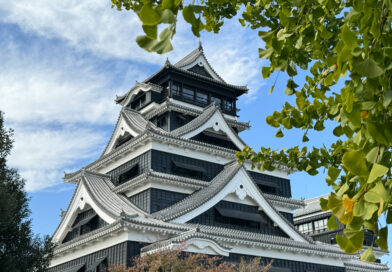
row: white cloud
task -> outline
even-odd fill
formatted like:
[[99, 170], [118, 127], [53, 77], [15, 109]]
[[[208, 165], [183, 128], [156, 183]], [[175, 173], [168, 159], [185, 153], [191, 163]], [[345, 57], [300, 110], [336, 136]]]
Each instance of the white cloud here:
[[[3, 99], [0, 100], [0, 108], [7, 113], [8, 120], [14, 122], [27, 122], [48, 123], [55, 122], [59, 124], [70, 123], [82, 123], [107, 124], [113, 123], [120, 108], [114, 102], [115, 94], [123, 94], [133, 84], [134, 80], [142, 78], [146, 75], [141, 69], [135, 69], [135, 65], [130, 65], [121, 71], [126, 75], [126, 79], [122, 80], [123, 76], [103, 70], [93, 60], [82, 59], [77, 55], [64, 51], [59, 58], [58, 53], [49, 50], [39, 52], [46, 47], [27, 49], [11, 42], [0, 43], [0, 47], [8, 49], [0, 52], [0, 93]], [[23, 50], [28, 50], [27, 54]]]
[[[142, 34], [139, 20], [133, 12], [129, 11], [120, 12], [115, 9], [110, 8], [111, 4], [110, 0], [86, 0], [82, 1], [74, 0], [67, 1], [37, 0], [33, 2], [26, 0], [8, 2], [0, 7], [4, 14], [0, 20], [4, 22], [17, 24], [27, 31], [31, 31], [45, 37], [61, 38], [77, 49], [90, 51], [101, 57], [113, 57], [129, 59], [162, 65], [165, 57], [148, 53], [138, 47], [135, 41], [136, 36]], [[247, 30], [239, 24], [236, 18], [226, 22], [219, 35], [202, 32], [202, 40], [207, 50], [211, 48], [209, 58], [214, 67], [220, 72], [225, 79], [235, 84], [247, 84], [252, 88], [250, 94], [252, 95], [257, 91], [253, 90], [260, 87], [260, 83], [254, 82], [254, 77], [260, 75], [261, 61], [258, 57], [257, 48], [262, 44], [255, 31]], [[196, 47], [196, 38], [190, 32], [190, 26], [180, 18], [176, 35], [173, 42], [175, 50], [168, 55], [170, 59], [177, 60]]]
[[[132, 12], [120, 12], [110, 8], [110, 1], [76, 0], [65, 1], [43, 0], [30, 1], [24, 0], [7, 2], [0, 0], [0, 49], [0, 109], [6, 113], [7, 125], [16, 129], [15, 147], [10, 158], [11, 166], [19, 168], [21, 174], [27, 181], [27, 190], [32, 191], [41, 190], [59, 184], [65, 169], [76, 170], [87, 161], [95, 160], [106, 143], [108, 131], [101, 126], [114, 125], [119, 109], [113, 102], [115, 94], [123, 94], [133, 85], [135, 80], [142, 80], [159, 68], [152, 69], [151, 64], [162, 65], [166, 57], [148, 53], [139, 48], [135, 42], [135, 38], [141, 31], [140, 23]], [[229, 21], [218, 36], [210, 33], [202, 32], [202, 41], [207, 57], [214, 68], [228, 83], [243, 85], [247, 84], [250, 89], [247, 100], [252, 99], [263, 84], [260, 73], [262, 63], [256, 54], [260, 41], [255, 32], [251, 33], [240, 26], [235, 20]], [[197, 39], [190, 34], [190, 26], [181, 19], [173, 42], [175, 50], [167, 55], [172, 62], [178, 61], [197, 46]], [[12, 28], [18, 28], [16, 35]]]
[[19, 169], [21, 176], [27, 180], [26, 187], [27, 191], [34, 191], [49, 187], [60, 183], [65, 169], [73, 170], [75, 163], [85, 160], [91, 160], [99, 156], [102, 149], [96, 147], [104, 145], [105, 135], [93, 129], [87, 129], [75, 127], [68, 127], [57, 130], [46, 128], [37, 128], [36, 126], [26, 127], [22, 127], [14, 125], [15, 135], [15, 144], [9, 159], [9, 165]]
[[31, 1], [27, 0], [19, 0], [17, 1], [0, 1], [0, 8], [1, 20], [5, 23], [12, 23], [17, 24], [27, 32], [33, 32], [47, 38], [59, 38], [63, 39], [76, 48], [83, 50], [87, 49], [101, 56], [135, 59], [151, 62], [156, 62], [163, 57], [151, 55], [139, 48], [135, 42], [135, 37], [141, 33], [141, 26], [138, 19], [133, 13], [125, 11], [121, 12], [111, 8], [111, 4], [110, 0], [70, 0], [66, 1], [40, 0]]

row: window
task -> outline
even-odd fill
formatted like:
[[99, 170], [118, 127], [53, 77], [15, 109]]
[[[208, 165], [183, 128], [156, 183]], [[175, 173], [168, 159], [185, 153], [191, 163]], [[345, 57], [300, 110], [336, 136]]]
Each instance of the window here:
[[222, 101], [221, 98], [215, 97], [216, 96], [211, 96], [211, 103], [214, 102], [219, 106], [221, 106]]
[[184, 86], [183, 91], [183, 98], [187, 99], [188, 100], [194, 100], [195, 93], [194, 89], [193, 89], [189, 87]]
[[127, 132], [126, 131], [125, 135], [122, 136], [118, 138], [117, 142], [116, 140], [115, 148], [117, 148], [122, 145], [124, 144], [133, 138], [133, 136]]
[[206, 104], [205, 105], [208, 103], [208, 95], [205, 93], [198, 90], [196, 93], [196, 101], [202, 104]]
[[223, 102], [223, 109], [229, 111], [233, 111], [234, 109], [234, 103], [235, 102], [231, 101], [224, 99]]
[[119, 175], [118, 181], [118, 185], [119, 184], [123, 183], [129, 180], [138, 175], [139, 171], [139, 169], [138, 164], [131, 166], [130, 168], [123, 173]]
[[328, 229], [327, 224], [328, 220], [329, 219], [325, 218], [323, 219], [322, 219], [314, 221], [314, 228], [315, 232], [320, 232], [325, 230]]
[[181, 94], [181, 87], [179, 83], [173, 83], [172, 86], [172, 96], [180, 96]]
[[303, 233], [309, 233], [313, 232], [313, 227], [312, 222], [308, 222], [310, 223], [305, 223], [298, 226], [298, 230], [302, 232]]
[[131, 108], [136, 110], [142, 107], [146, 102], [146, 95], [144, 92], [144, 94], [139, 97], [138, 97], [132, 102], [131, 103]]

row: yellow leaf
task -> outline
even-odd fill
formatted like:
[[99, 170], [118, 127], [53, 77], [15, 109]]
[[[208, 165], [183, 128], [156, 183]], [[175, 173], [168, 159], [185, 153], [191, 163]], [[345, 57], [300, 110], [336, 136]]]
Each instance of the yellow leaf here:
[[368, 119], [369, 115], [368, 111], [366, 109], [365, 111], [361, 111], [360, 116], [364, 119]]
[[345, 208], [346, 212], [347, 213], [351, 213], [353, 210], [354, 206], [356, 202], [356, 200], [353, 200], [349, 198], [347, 194], [346, 193], [343, 197], [343, 207]]

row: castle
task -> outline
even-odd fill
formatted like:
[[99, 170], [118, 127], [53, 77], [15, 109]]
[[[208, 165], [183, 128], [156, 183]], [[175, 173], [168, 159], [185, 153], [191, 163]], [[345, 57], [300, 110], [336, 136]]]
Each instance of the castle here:
[[360, 262], [357, 255], [347, 255], [334, 245], [323, 243], [300, 231], [294, 226], [293, 211], [304, 207], [304, 201], [292, 199], [288, 173], [284, 167], [272, 172], [262, 172], [252, 168], [249, 162], [238, 164], [235, 154], [247, 144], [238, 136], [240, 132], [250, 128], [248, 123], [239, 121], [237, 117], [237, 98], [247, 92], [247, 87], [232, 85], [224, 81], [210, 65], [201, 46], [173, 65], [168, 60], [162, 68], [142, 82], [138, 83], [124, 95], [115, 99], [121, 108], [114, 131], [102, 155], [95, 161], [76, 172], [65, 174], [64, 181], [78, 185], [67, 208], [52, 238], [56, 245], [49, 272], [73, 272], [106, 271], [108, 266], [114, 264], [131, 264], [133, 256], [174, 249], [184, 243], [186, 252], [203, 253], [222, 257], [224, 261], [237, 263], [243, 257], [260, 256], [264, 263], [274, 259], [271, 271], [298, 272], [389, 271], [385, 265]]

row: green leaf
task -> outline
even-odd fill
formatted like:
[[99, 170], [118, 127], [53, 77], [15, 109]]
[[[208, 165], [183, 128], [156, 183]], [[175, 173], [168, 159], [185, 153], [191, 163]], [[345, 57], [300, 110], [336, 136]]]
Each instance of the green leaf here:
[[161, 17], [159, 13], [154, 9], [150, 3], [145, 3], [139, 13], [139, 17], [140, 19], [143, 23], [143, 25], [156, 25], [161, 22]]
[[369, 173], [368, 170], [366, 163], [365, 156], [362, 151], [347, 151], [343, 156], [342, 161], [344, 166], [352, 173], [361, 177], [367, 177]]
[[269, 77], [271, 73], [271, 68], [269, 67], [262, 67], [262, 75], [264, 79], [265, 79]]
[[334, 216], [331, 216], [328, 221], [327, 224], [327, 226], [329, 230], [333, 230], [337, 228], [338, 226], [338, 225]]
[[368, 192], [376, 193], [385, 203], [388, 200], [389, 196], [389, 195], [382, 181], [378, 181], [380, 182], [377, 182], [376, 186], [375, 186]]
[[370, 191], [368, 192], [364, 195], [364, 199], [368, 202], [373, 203], [379, 203], [381, 200], [381, 198], [377, 193]]
[[361, 255], [360, 259], [365, 262], [375, 262], [376, 260], [376, 258], [373, 252], [373, 251], [372, 247], [370, 247], [364, 251]]
[[363, 216], [363, 219], [366, 220], [370, 220], [375, 212], [378, 210], [378, 205], [377, 205], [373, 203], [365, 203], [364, 207], [365, 212]]
[[387, 108], [390, 104], [392, 101], [392, 91], [389, 87], [388, 89], [384, 95], [383, 106], [385, 108]]
[[265, 50], [263, 49], [259, 49], [259, 57], [262, 58], [269, 58], [271, 56], [274, 51], [274, 50], [272, 47]]
[[155, 40], [157, 39], [157, 25], [149, 26], [151, 25], [144, 25], [142, 26], [143, 30], [148, 38]]
[[356, 104], [353, 104], [350, 112], [347, 110], [344, 111], [345, 114], [349, 120], [352, 124], [353, 125], [358, 128], [359, 127], [361, 126], [361, 107], [359, 103], [354, 103]]
[[363, 198], [360, 199], [360, 200], [356, 202], [354, 206], [353, 213], [354, 217], [360, 217], [364, 215], [365, 213], [365, 204], [366, 204]]
[[162, 5], [163, 9], [170, 9], [174, 8], [174, 4], [173, 0], [162, 0]]
[[369, 175], [369, 177], [367, 181], [367, 183], [372, 183], [378, 178], [384, 176], [388, 171], [390, 169], [384, 166], [376, 163], [374, 163]]
[[385, 228], [381, 228], [378, 234], [379, 236], [377, 240], [375, 242], [379, 247], [381, 250], [388, 251], [388, 245], [387, 241], [388, 233], [388, 227], [383, 227]]
[[367, 122], [367, 130], [371, 137], [375, 139], [377, 142], [386, 146], [389, 146], [389, 142], [388, 140], [381, 129], [380, 128], [379, 124], [378, 124], [371, 122]]
[[360, 231], [355, 234], [352, 239], [349, 239], [345, 237], [339, 236], [341, 235], [336, 235], [336, 240], [341, 249], [345, 252], [349, 254], [353, 254], [356, 253], [362, 248], [363, 244], [364, 235], [364, 231]]
[[287, 82], [287, 85], [285, 89], [285, 94], [289, 96], [293, 94], [295, 92], [295, 88], [299, 86], [291, 79], [290, 78]]
[[164, 9], [161, 14], [161, 19], [162, 23], [171, 24], [175, 23], [176, 22], [176, 18], [172, 10], [168, 9]]
[[322, 210], [322, 211], [326, 211], [329, 210], [328, 205], [328, 199], [320, 198], [320, 206]]
[[280, 128], [275, 135], [275, 137], [280, 138], [284, 136]]
[[[374, 147], [367, 153], [366, 157], [367, 161], [371, 163], [379, 162], [382, 157], [384, 149], [384, 147]], [[375, 160], [377, 159], [377, 161]], [[378, 157], [378, 160], [377, 158]]]
[[357, 38], [354, 32], [350, 30], [348, 26], [346, 24], [341, 28], [342, 34], [342, 39], [345, 44], [347, 48], [352, 49], [357, 46], [356, 45]]
[[338, 169], [334, 167], [330, 166], [328, 169], [328, 177], [327, 175], [326, 180], [329, 186], [331, 186], [336, 180], [340, 174], [341, 170], [342, 169]]
[[371, 78], [375, 78], [380, 76], [384, 74], [384, 71], [374, 60], [370, 59], [366, 59], [353, 67], [353, 70], [360, 75], [364, 77]]
[[386, 223], [388, 224], [392, 224], [392, 210], [390, 209], [389, 209], [387, 214]]
[[[356, 217], [354, 216], [352, 220], [346, 228], [349, 229], [356, 231], [362, 230], [361, 229], [363, 225], [364, 219], [363, 221], [362, 217]], [[347, 237], [347, 234], [346, 235]]]
[[271, 94], [272, 94], [273, 91], [275, 87], [275, 84], [270, 87], [272, 88], [270, 88], [268, 93]]
[[331, 193], [328, 199], [328, 208], [331, 210], [333, 215], [340, 219], [340, 218], [344, 216], [345, 210], [343, 206], [343, 202], [342, 197], [339, 196], [333, 193]]

